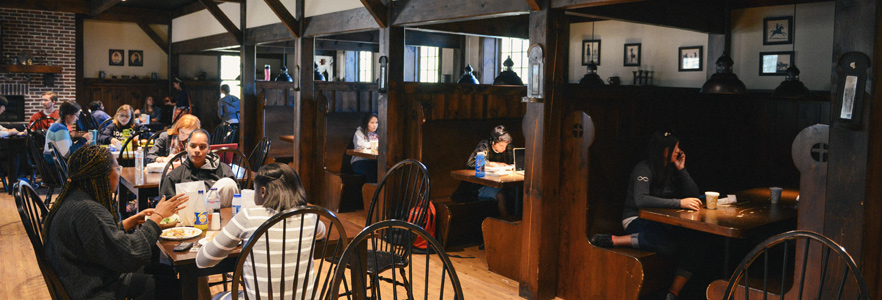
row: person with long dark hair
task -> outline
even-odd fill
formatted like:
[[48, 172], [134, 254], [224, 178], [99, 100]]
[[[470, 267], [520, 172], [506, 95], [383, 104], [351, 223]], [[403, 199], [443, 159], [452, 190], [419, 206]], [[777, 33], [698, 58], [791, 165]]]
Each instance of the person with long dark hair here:
[[140, 114], [145, 114], [149, 115], [150, 123], [156, 123], [161, 121], [162, 117], [162, 108], [156, 105], [153, 96], [147, 96], [144, 105], [142, 109], [135, 109], [135, 117], [142, 115]]
[[[290, 166], [279, 163], [275, 163], [260, 167], [254, 179], [255, 196], [253, 201], [257, 206], [242, 210], [223, 228], [222, 232], [200, 249], [195, 262], [200, 269], [214, 266], [227, 257], [240, 241], [249, 239], [257, 228], [277, 214], [285, 212], [299, 206], [307, 205], [306, 195], [299, 176]], [[310, 242], [303, 243], [304, 249], [309, 249], [314, 240], [324, 238], [326, 231], [324, 224], [318, 221], [315, 215], [303, 215], [303, 223], [298, 216], [286, 220], [287, 226], [281, 223], [277, 224], [271, 230], [279, 232], [287, 230], [288, 240], [270, 239], [268, 248], [264, 242], [257, 242], [252, 254], [260, 260], [268, 255], [273, 257], [271, 261], [279, 262], [286, 261], [286, 264], [292, 264], [303, 259], [312, 259], [312, 257], [298, 257], [298, 251], [286, 251], [282, 260], [283, 251], [278, 250], [288, 245], [299, 245], [299, 238]], [[312, 283], [315, 279], [314, 270], [301, 267], [296, 278], [301, 278], [296, 285], [290, 282], [284, 288], [284, 295], [294, 295], [293, 299], [305, 299], [303, 295], [311, 295], [313, 285], [304, 283], [305, 279]], [[244, 270], [249, 292], [261, 291], [262, 295], [272, 290], [276, 298], [283, 294], [281, 285], [277, 282], [273, 283], [273, 289], [269, 288], [271, 278], [255, 277], [251, 267], [246, 266]], [[265, 273], [266, 264], [255, 265], [258, 274]], [[272, 266], [274, 275], [286, 267], [280, 264]], [[292, 292], [294, 286], [307, 287], [305, 294], [302, 288]], [[218, 299], [230, 299], [228, 294]], [[249, 298], [256, 299], [256, 295], [252, 294]], [[294, 272], [294, 268], [288, 268], [289, 272]], [[244, 298], [243, 292], [238, 298]]]
[[65, 101], [60, 105], [59, 112], [59, 118], [47, 129], [44, 147], [44, 156], [48, 161], [52, 161], [51, 150], [49, 146], [49, 142], [54, 142], [58, 150], [63, 157], [68, 157], [73, 152], [84, 145], [90, 143], [93, 138], [92, 134], [88, 132], [70, 132], [69, 127], [77, 123], [81, 110], [80, 106], [76, 103], [72, 101]]
[[124, 104], [118, 108], [111, 123], [102, 129], [102, 130], [97, 141], [100, 144], [105, 145], [110, 144], [117, 148], [121, 147], [125, 139], [124, 134], [125, 130], [129, 130], [131, 134], [145, 130], [144, 126], [136, 122], [133, 112], [133, 108], [129, 104]]
[[[366, 113], [362, 119], [360, 128], [358, 127], [353, 137], [354, 150], [367, 150], [378, 151], [374, 148], [379, 142], [379, 137], [377, 131], [379, 125], [377, 113]], [[378, 165], [376, 160], [356, 156], [352, 156], [350, 161], [354, 173], [365, 176], [367, 183], [373, 183], [377, 182], [377, 171]]]
[[[159, 224], [163, 218], [174, 214], [181, 209], [188, 199], [185, 195], [177, 195], [167, 200], [163, 198], [153, 209], [146, 209], [121, 221], [112, 195], [117, 189], [121, 168], [108, 149], [93, 145], [88, 145], [74, 152], [69, 161], [69, 178], [43, 221], [43, 236], [49, 265], [55, 272], [72, 299], [170, 299], [180, 294], [179, 284], [170, 269], [165, 277], [144, 274], [142, 268], [151, 262], [161, 231]], [[159, 268], [158, 261], [153, 265]]]
[[592, 237], [591, 244], [603, 247], [631, 247], [643, 250], [657, 252], [679, 258], [678, 268], [675, 277], [665, 299], [675, 299], [691, 276], [698, 269], [706, 251], [699, 245], [695, 245], [698, 233], [690, 230], [646, 220], [638, 217], [640, 208], [679, 208], [693, 210], [700, 210], [702, 202], [696, 197], [701, 193], [686, 169], [686, 154], [680, 148], [678, 139], [671, 131], [659, 131], [652, 135], [648, 144], [647, 159], [635, 166], [629, 178], [629, 184], [625, 200], [622, 223], [627, 235], [617, 236], [606, 234], [599, 234]]

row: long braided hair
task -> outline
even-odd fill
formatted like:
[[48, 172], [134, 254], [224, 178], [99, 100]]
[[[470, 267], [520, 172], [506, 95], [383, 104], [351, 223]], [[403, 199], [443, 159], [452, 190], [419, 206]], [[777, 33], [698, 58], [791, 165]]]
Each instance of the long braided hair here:
[[69, 160], [69, 178], [50, 210], [44, 221], [43, 230], [44, 236], [47, 236], [49, 228], [54, 217], [62, 206], [67, 197], [74, 191], [78, 189], [83, 191], [89, 195], [92, 199], [100, 204], [108, 210], [114, 217], [115, 224], [119, 222], [119, 218], [115, 204], [112, 198], [112, 192], [108, 178], [113, 164], [113, 158], [109, 149], [94, 145], [87, 145], [79, 149], [72, 154]]

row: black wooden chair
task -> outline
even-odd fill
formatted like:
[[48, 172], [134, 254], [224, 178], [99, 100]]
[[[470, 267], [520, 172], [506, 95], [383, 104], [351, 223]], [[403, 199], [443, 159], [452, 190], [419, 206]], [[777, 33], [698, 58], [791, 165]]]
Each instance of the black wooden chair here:
[[[98, 130], [98, 125], [96, 121], [93, 117], [92, 115], [92, 111], [89, 109], [85, 109], [87, 110], [82, 110], [79, 117], [79, 121], [85, 126], [84, 130]], [[98, 137], [94, 137], [92, 138], [96, 138]]]
[[[750, 299], [750, 290], [760, 289], [764, 300], [772, 290], [780, 295], [787, 294], [796, 294], [797, 299], [802, 299], [803, 294], [809, 299], [841, 299], [843, 295], [857, 295], [857, 299], [869, 299], [870, 295], [861, 271], [845, 249], [830, 239], [817, 233], [797, 230], [780, 234], [768, 239], [756, 247], [743, 259], [728, 283], [723, 299]], [[781, 278], [770, 278], [770, 260], [782, 257], [779, 270]], [[801, 251], [801, 270], [796, 270], [796, 265], [788, 266], [789, 256], [797, 257], [798, 251]], [[820, 274], [807, 271], [809, 264], [820, 266]], [[835, 265], [841, 270], [841, 274], [828, 274]], [[761, 259], [761, 268], [750, 268]], [[757, 274], [762, 274], [762, 279], [756, 278]], [[791, 286], [789, 293], [787, 287], [789, 282]], [[806, 279], [813, 284], [806, 285]], [[808, 286], [818, 286], [810, 290]], [[776, 261], [771, 262], [777, 267]], [[749, 291], [744, 286], [751, 287]]]
[[[35, 130], [34, 128], [35, 124], [38, 124], [48, 120], [51, 123], [55, 122], [57, 119], [50, 117], [46, 116], [48, 117], [43, 117], [36, 120], [30, 123], [27, 128], [29, 130]], [[47, 128], [42, 128], [38, 130], [45, 130], [49, 128]]]
[[[313, 206], [302, 206], [278, 214], [264, 222], [243, 245], [232, 281], [240, 284], [233, 284], [231, 290], [232, 299], [239, 299], [240, 290], [250, 299], [324, 299], [334, 275], [338, 268], [337, 261], [322, 258], [340, 258], [347, 247], [349, 238], [341, 223], [334, 213], [324, 208]], [[244, 280], [245, 276], [252, 278], [270, 278], [272, 284], [255, 284]], [[282, 259], [274, 260], [265, 251], [270, 248], [279, 249]], [[318, 239], [313, 238], [318, 234], [318, 222], [326, 224], [325, 236]], [[261, 264], [276, 266], [272, 268], [260, 268]], [[296, 264], [289, 259], [297, 260]]]
[[38, 266], [42, 274], [51, 296], [53, 300], [62, 299], [71, 299], [58, 278], [54, 271], [48, 263], [44, 246], [41, 228], [42, 220], [48, 212], [47, 208], [41, 201], [40, 197], [32, 187], [26, 183], [21, 181], [14, 185], [14, 196], [15, 200], [21, 220], [34, 250]]
[[[118, 165], [125, 167], [133, 167], [135, 160], [135, 151], [124, 151], [121, 149], [126, 149], [133, 143], [135, 143], [135, 138], [148, 138], [148, 146], [149, 144], [149, 138], [155, 135], [149, 130], [145, 129], [137, 132], [132, 133], [129, 137], [125, 139], [121, 146], [120, 153], [117, 159]], [[146, 156], [149, 151], [148, 147], [144, 147], [138, 151], [142, 152], [144, 158], [146, 159]], [[136, 145], [131, 148], [140, 147], [140, 145]]]
[[48, 145], [49, 148], [54, 160], [55, 170], [57, 177], [63, 185], [68, 178], [68, 172], [67, 159], [61, 154], [56, 145], [55, 142], [49, 142]]
[[[183, 151], [178, 153], [168, 160], [161, 174], [162, 179], [166, 178], [169, 171], [175, 169], [173, 168], [179, 167], [185, 158], [183, 158], [187, 155], [187, 151]], [[156, 198], [157, 202], [162, 196], [161, 192], [162, 190], [162, 181], [161, 179], [157, 189], [161, 194]]]
[[211, 143], [212, 145], [219, 144], [225, 144], [236, 143], [238, 140], [238, 125], [231, 124], [224, 122], [216, 126], [211, 136], [212, 138]]
[[235, 179], [238, 184], [240, 189], [246, 189], [251, 187], [251, 166], [247, 157], [240, 151], [236, 149], [225, 147], [211, 151], [221, 157], [221, 161], [227, 163], [233, 170], [236, 177]]
[[[345, 276], [346, 268], [337, 268], [327, 299], [336, 299], [341, 295], [340, 288], [341, 283], [352, 289], [352, 293], [364, 299], [464, 299], [460, 282], [453, 265], [440, 243], [419, 226], [400, 220], [387, 220], [369, 226], [351, 240], [339, 261], [349, 263], [349, 268], [353, 268], [356, 274], [368, 274], [369, 282], [365, 283], [365, 276]], [[393, 270], [391, 284], [373, 273], [371, 266], [380, 264], [385, 260], [390, 260], [401, 272], [400, 279]], [[422, 254], [413, 254], [413, 242], [417, 237], [427, 240], [427, 251]], [[405, 281], [407, 288], [401, 289], [397, 287], [397, 280]], [[440, 268], [436, 264], [440, 264], [441, 272], [433, 271]], [[391, 258], [388, 253], [396, 253]], [[368, 251], [362, 251], [365, 246]]]
[[155, 132], [147, 138], [147, 147], [145, 147], [145, 163], [153, 162], [147, 160], [147, 154], [153, 146], [151, 145], [154, 145], [156, 140], [165, 130], [160, 130]]
[[260, 141], [254, 148], [249, 156], [249, 162], [251, 167], [252, 172], [257, 172], [259, 168], [263, 166], [266, 161], [268, 153], [271, 147], [271, 140], [267, 137], [263, 137]]
[[97, 130], [100, 132], [102, 130], [107, 126], [113, 121], [113, 118], [109, 118], [101, 123], [97, 126]]
[[[39, 186], [44, 187], [48, 189], [47, 195], [44, 202], [47, 207], [51, 202], [51, 198], [54, 192], [54, 189], [63, 185], [62, 181], [57, 177], [58, 175], [51, 169], [38, 145], [43, 145], [35, 142], [33, 135], [39, 133], [28, 131], [27, 152], [29, 158], [33, 165], [33, 169], [36, 171], [40, 178]], [[36, 176], [31, 176], [35, 179], [31, 182], [36, 182]]]

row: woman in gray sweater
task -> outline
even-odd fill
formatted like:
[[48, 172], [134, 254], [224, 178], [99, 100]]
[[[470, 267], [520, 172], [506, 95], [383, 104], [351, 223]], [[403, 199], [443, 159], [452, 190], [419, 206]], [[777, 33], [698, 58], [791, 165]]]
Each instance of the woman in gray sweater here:
[[[167, 299], [173, 297], [178, 284], [173, 277], [162, 278], [143, 274], [140, 270], [151, 261], [153, 248], [161, 232], [158, 224], [164, 217], [173, 215], [187, 200], [187, 196], [179, 195], [159, 202], [155, 209], [147, 209], [120, 222], [115, 203], [112, 198], [112, 192], [118, 188], [120, 167], [107, 148], [89, 145], [74, 152], [69, 161], [69, 179], [44, 220], [43, 235], [49, 265], [55, 271], [63, 285], [73, 299], [120, 299], [124, 298], [145, 299]], [[140, 223], [141, 227], [128, 234]], [[159, 295], [162, 291], [170, 295]]]
[[638, 217], [640, 208], [678, 208], [696, 210], [701, 209], [701, 201], [697, 198], [699, 191], [697, 186], [685, 168], [685, 154], [679, 147], [679, 141], [670, 131], [660, 131], [653, 134], [649, 142], [647, 159], [639, 163], [633, 170], [630, 177], [623, 213], [623, 226], [627, 235], [615, 236], [604, 234], [595, 235], [591, 240], [592, 244], [603, 247], [631, 247], [679, 258], [678, 268], [673, 282], [665, 299], [675, 299], [691, 276], [699, 267], [707, 251], [699, 241], [700, 237], [697, 232], [646, 220]]

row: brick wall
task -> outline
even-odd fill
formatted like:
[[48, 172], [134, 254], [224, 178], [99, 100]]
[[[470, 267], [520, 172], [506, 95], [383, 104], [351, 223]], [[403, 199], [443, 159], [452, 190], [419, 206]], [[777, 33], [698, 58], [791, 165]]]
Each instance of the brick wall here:
[[[40, 102], [40, 97], [43, 92], [52, 91], [58, 93], [60, 99], [71, 100], [75, 99], [76, 88], [75, 81], [75, 35], [76, 31], [75, 14], [71, 13], [13, 9], [0, 8], [0, 24], [2, 24], [2, 64], [8, 63], [5, 59], [14, 57], [23, 52], [29, 52], [33, 54], [36, 60], [35, 64], [43, 64], [60, 65], [63, 69], [62, 73], [56, 75], [54, 87], [45, 87], [42, 74], [22, 74], [0, 73], [0, 84], [28, 84], [28, 92], [25, 96], [26, 118], [41, 109]], [[45, 52], [45, 62], [42, 56]]]

